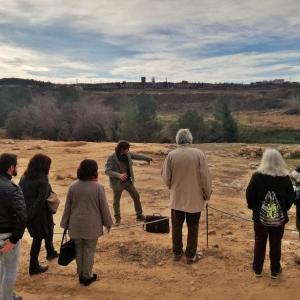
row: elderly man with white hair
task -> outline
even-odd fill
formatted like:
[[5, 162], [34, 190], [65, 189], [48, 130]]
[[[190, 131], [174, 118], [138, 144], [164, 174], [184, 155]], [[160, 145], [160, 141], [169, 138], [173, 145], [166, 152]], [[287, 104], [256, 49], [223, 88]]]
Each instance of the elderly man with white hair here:
[[177, 132], [176, 141], [178, 148], [170, 152], [165, 160], [162, 170], [162, 178], [170, 191], [172, 230], [172, 235], [174, 260], [179, 261], [183, 255], [182, 229], [184, 221], [186, 220], [188, 230], [187, 245], [185, 253], [187, 259], [187, 263], [191, 264], [199, 260], [200, 255], [197, 251], [199, 223], [201, 212], [205, 207], [206, 203], [210, 198], [212, 192], [211, 185], [211, 178], [206, 157], [202, 151], [192, 146], [193, 138], [189, 129], [181, 129]]

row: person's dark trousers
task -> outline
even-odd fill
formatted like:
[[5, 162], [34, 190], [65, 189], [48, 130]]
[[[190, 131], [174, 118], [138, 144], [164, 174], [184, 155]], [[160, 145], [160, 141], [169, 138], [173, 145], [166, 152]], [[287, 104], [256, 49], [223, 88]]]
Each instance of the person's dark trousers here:
[[47, 255], [51, 254], [56, 251], [55, 250], [53, 244], [53, 229], [55, 228], [51, 227], [49, 229], [49, 234], [45, 239], [45, 246], [47, 253]]
[[114, 190], [113, 188], [114, 199], [113, 203], [114, 211], [114, 216], [116, 220], [121, 219], [120, 206], [120, 201], [123, 190], [126, 190], [130, 195], [133, 200], [134, 204], [135, 211], [137, 216], [141, 215], [143, 213], [142, 206], [140, 200], [140, 196], [134, 185], [131, 181], [127, 181], [129, 182], [123, 183], [121, 189], [119, 190]]
[[39, 266], [39, 262], [38, 259], [41, 247], [42, 242], [42, 238], [34, 237], [33, 237], [30, 254], [30, 269], [34, 269]]
[[267, 227], [255, 221], [254, 226], [255, 238], [254, 253], [253, 268], [255, 272], [260, 273], [262, 272], [265, 257], [267, 241], [269, 237], [270, 252], [269, 252], [271, 264], [271, 273], [278, 273], [281, 268], [280, 262], [281, 256], [281, 241], [284, 233], [284, 229], [285, 225], [282, 225], [278, 227]]
[[296, 201], [296, 226], [299, 233], [299, 238], [300, 236], [300, 199]]
[[183, 252], [183, 247], [182, 234], [183, 224], [186, 219], [188, 230], [187, 245], [185, 253], [188, 258], [192, 258], [196, 255], [198, 242], [198, 237], [199, 223], [201, 212], [195, 213], [190, 213], [172, 209], [171, 211], [172, 229], [173, 254], [177, 255], [181, 255]]

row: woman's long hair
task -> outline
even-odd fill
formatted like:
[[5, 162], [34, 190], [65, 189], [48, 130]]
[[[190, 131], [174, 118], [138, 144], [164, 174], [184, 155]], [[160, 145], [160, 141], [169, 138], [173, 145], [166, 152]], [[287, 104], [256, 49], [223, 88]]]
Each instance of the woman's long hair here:
[[36, 179], [44, 176], [49, 174], [49, 172], [51, 164], [51, 158], [46, 155], [42, 154], [35, 154], [30, 160], [27, 168], [24, 174], [27, 178], [32, 179]]
[[288, 172], [286, 164], [281, 154], [275, 149], [266, 149], [264, 153], [261, 161], [259, 166], [257, 170], [257, 172], [262, 174], [274, 176], [287, 176]]

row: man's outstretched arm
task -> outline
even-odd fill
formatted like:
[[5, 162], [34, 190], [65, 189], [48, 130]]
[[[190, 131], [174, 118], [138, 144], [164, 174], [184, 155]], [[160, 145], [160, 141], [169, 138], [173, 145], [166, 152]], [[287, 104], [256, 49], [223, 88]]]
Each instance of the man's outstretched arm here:
[[154, 160], [152, 158], [145, 155], [139, 154], [132, 152], [130, 152], [130, 155], [133, 160], [137, 160], [144, 161], [151, 163], [149, 162]]

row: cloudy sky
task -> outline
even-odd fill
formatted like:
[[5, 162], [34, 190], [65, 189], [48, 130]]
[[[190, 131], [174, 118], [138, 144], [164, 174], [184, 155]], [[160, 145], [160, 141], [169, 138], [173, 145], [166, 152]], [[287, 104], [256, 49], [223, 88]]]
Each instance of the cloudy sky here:
[[187, 80], [197, 82], [249, 82], [266, 79], [283, 78], [287, 80], [300, 81], [300, 0], [150, 0], [60, 0], [8, 0], [0, 0], [0, 77], [15, 77], [73, 83], [77, 80], [83, 82], [97, 82], [126, 80], [137, 81], [143, 75], [149, 78], [153, 76], [159, 81], [163, 80], [176, 81]]

